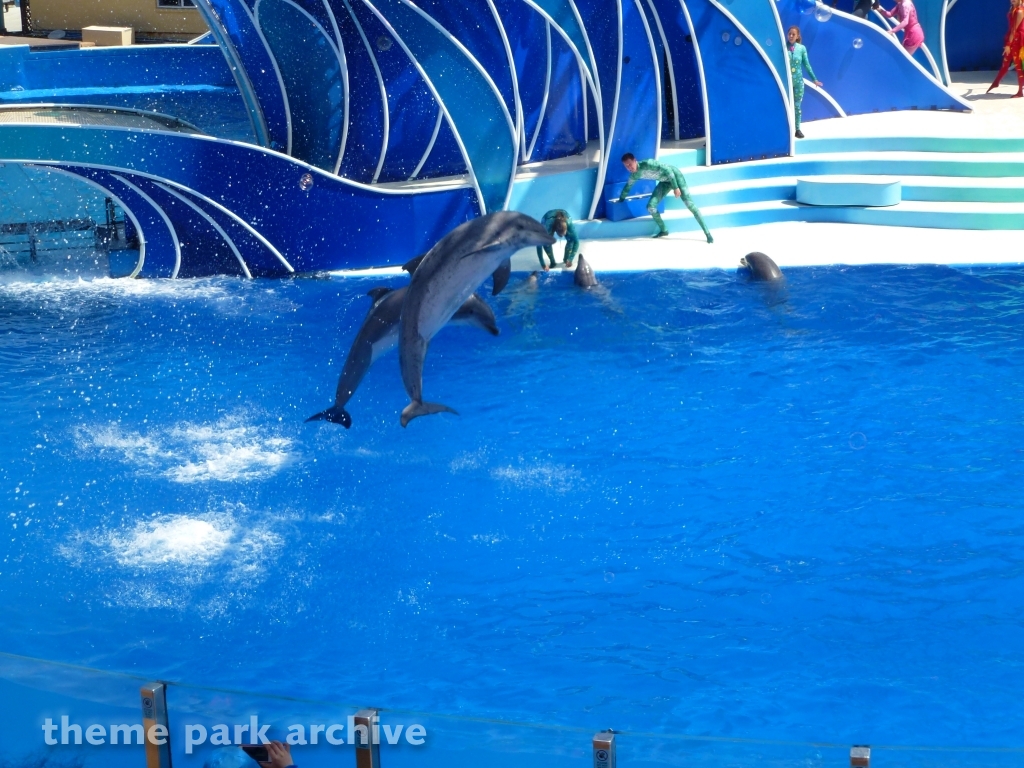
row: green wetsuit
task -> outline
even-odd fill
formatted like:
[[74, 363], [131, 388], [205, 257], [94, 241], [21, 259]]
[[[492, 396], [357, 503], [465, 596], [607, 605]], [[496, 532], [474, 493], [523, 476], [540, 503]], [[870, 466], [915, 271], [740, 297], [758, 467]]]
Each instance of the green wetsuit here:
[[705, 234], [709, 243], [714, 242], [711, 234], [704, 222], [700, 212], [690, 196], [683, 174], [677, 168], [653, 159], [639, 161], [637, 170], [631, 174], [628, 181], [619, 198], [620, 202], [624, 201], [629, 191], [637, 180], [643, 179], [659, 181], [647, 204], [647, 210], [657, 225], [661, 235], [666, 235], [668, 231], [657, 209], [658, 205], [665, 196], [678, 188], [681, 193], [681, 198], [696, 220]]
[[799, 130], [801, 125], [802, 111], [802, 102], [804, 95], [804, 71], [808, 74], [812, 82], [817, 80], [809, 62], [806, 47], [799, 43], [796, 43], [788, 46], [793, 92], [793, 100], [795, 119], [795, 129]]
[[[561, 209], [552, 209], [543, 215], [541, 222], [549, 234], [557, 236], [554, 229], [556, 220], [559, 214], [562, 214], [567, 226], [565, 237], [566, 243], [564, 254], [564, 261], [567, 266], [571, 266], [580, 246], [579, 240], [572, 217], [565, 211]], [[551, 268], [556, 266], [552, 245], [541, 246], [537, 246], [537, 255], [542, 267], [544, 267], [544, 254], [547, 254]]]

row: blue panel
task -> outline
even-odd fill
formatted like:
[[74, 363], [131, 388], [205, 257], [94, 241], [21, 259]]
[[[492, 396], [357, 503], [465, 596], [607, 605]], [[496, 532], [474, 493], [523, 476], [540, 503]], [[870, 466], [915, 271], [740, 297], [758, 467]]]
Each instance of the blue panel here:
[[662, 96], [650, 42], [643, 16], [633, 0], [621, 0], [623, 40], [621, 85], [613, 137], [607, 152], [609, 161], [604, 184], [626, 180], [629, 174], [620, 161], [621, 155], [629, 151], [639, 158], [655, 157], [660, 144], [660, 130], [659, 109]]
[[[266, 132], [265, 144], [282, 152], [288, 147], [288, 114], [282, 84], [278, 78], [275, 64], [256, 26], [250, 11], [241, 0], [195, 0], [223, 49], [246, 99], [246, 83], [251, 85], [255, 101], [249, 107], [257, 113], [254, 118], [254, 124], [264, 123]], [[258, 140], [263, 140], [257, 124], [256, 131]]]
[[360, 35], [360, 28], [345, 6], [340, 3], [335, 14], [345, 51], [345, 59], [348, 72], [348, 91], [349, 123], [344, 155], [339, 174], [347, 178], [367, 183], [372, 181], [382, 153], [386, 149], [384, 141], [386, 93], [382, 93], [382, 84], [375, 66], [376, 61], [372, 41]]
[[[703, 64], [707, 93], [710, 128], [709, 144], [711, 164], [789, 155], [791, 140], [787, 104], [778, 86], [774, 72], [769, 65], [743, 36], [739, 45], [735, 44], [739, 30], [708, 0], [685, 0], [690, 13]], [[751, 115], [757, 115], [756, 127], [750, 124]]]
[[672, 58], [672, 73], [674, 78], [676, 102], [675, 107], [679, 125], [679, 139], [703, 136], [705, 131], [703, 94], [695, 48], [680, 0], [653, 0], [667, 40]]
[[[800, 13], [799, 0], [781, 0], [779, 7], [784, 26], [798, 24], [814, 71], [826, 89], [848, 115], [904, 109], [943, 109], [965, 111], [966, 107], [944, 88], [920, 71], [888, 34], [874, 24], [837, 12], [833, 13], [830, 20], [823, 23]], [[861, 48], [854, 47], [854, 40], [862, 41]]]
[[340, 152], [344, 127], [344, 93], [342, 63], [332, 40], [333, 31], [329, 33], [288, 0], [257, 0], [257, 20], [276, 58], [284, 80], [291, 117], [292, 142], [291, 155], [329, 172], [334, 172]]
[[417, 178], [435, 178], [456, 175], [465, 174], [466, 170], [462, 152], [447, 119], [442, 119], [439, 133], [430, 153]]
[[978, 70], [997, 70], [1001, 65], [1003, 42], [1007, 29], [1008, 2], [1004, 0], [959, 0], [947, 13], [945, 42], [947, 60], [950, 71]]
[[154, 207], [155, 201], [148, 200], [111, 173], [103, 170], [65, 165], [65, 169], [96, 182], [119, 198], [138, 220], [145, 246], [144, 263], [138, 276], [149, 278], [168, 278], [174, 275], [177, 259], [177, 250], [168, 224], [160, 214], [158, 208]]
[[523, 0], [542, 10], [550, 19], [560, 33], [567, 37], [569, 41], [579, 54], [585, 66], [592, 76], [597, 72], [588, 52], [587, 39], [587, 33], [580, 26], [569, 0]]
[[453, 42], [413, 8], [397, 0], [375, 0], [376, 10], [389, 22], [429, 79], [451, 118], [457, 135], [461, 140], [482, 199], [481, 203], [489, 212], [503, 209], [510, 193], [518, 155], [516, 138], [502, 100], [484, 76]]
[[802, 121], [806, 123], [810, 121], [840, 117], [841, 115], [830, 101], [818, 92], [811, 88], [805, 86], [804, 97], [802, 104]]
[[[176, 190], [200, 208], [216, 222], [233, 242], [240, 252], [252, 277], [283, 277], [291, 274], [286, 265], [263, 243], [259, 239], [232, 217], [187, 191]], [[237, 259], [231, 267], [237, 271], [238, 267]]]
[[178, 273], [179, 278], [210, 276], [219, 274], [244, 275], [243, 271], [237, 259], [221, 235], [195, 210], [169, 193], [152, 180], [136, 175], [131, 180], [159, 205], [169, 217], [176, 231], [181, 251], [181, 263]]
[[[397, 44], [378, 18], [361, 2], [355, 0], [348, 5], [368, 39], [384, 79], [389, 108], [390, 121], [388, 147], [379, 181], [398, 181], [408, 179], [421, 160], [428, 145], [436, 123], [438, 106], [419, 72], [401, 46]], [[431, 158], [434, 162], [424, 167], [418, 175], [421, 178], [465, 173], [465, 163], [460, 150], [450, 137], [448, 142], [434, 148]], [[333, 0], [336, 8], [341, 0]]]
[[547, 107], [531, 160], [539, 161], [574, 155], [584, 151], [586, 147], [586, 141], [583, 135], [582, 88], [579, 65], [575, 53], [560, 36], [552, 34], [552, 74]]
[[[544, 98], [546, 74], [548, 69], [546, 34], [546, 20], [537, 12], [520, 0], [496, 0], [496, 4], [511, 45], [516, 72], [519, 93], [523, 111], [525, 141], [521, 143], [528, 148], [540, 118]], [[561, 40], [557, 32], [552, 31], [552, 37]], [[520, 162], [526, 162], [525, 157], [521, 157]]]
[[672, 112], [670, 85], [671, 81], [668, 64], [668, 53], [661, 35], [654, 12], [646, 0], [642, 0], [644, 12], [647, 18], [655, 51], [655, 61], [661, 72], [661, 120], [660, 135], [662, 140], [675, 140], [675, 125], [671, 120]]
[[449, 0], [418, 0], [417, 5], [439, 23], [468, 49], [495, 83], [514, 121], [515, 109], [515, 94], [509, 60], [500, 29], [487, 0], [460, 0], [456, 2]]
[[[0, 157], [79, 165], [88, 164], [133, 170], [170, 180], [220, 203], [261, 232], [284, 256], [297, 271], [308, 271], [399, 264], [428, 249], [453, 227], [479, 214], [472, 190], [464, 187], [430, 192], [387, 192], [356, 184], [316, 170], [290, 158], [247, 145], [182, 134], [76, 127], [73, 132], [60, 125], [0, 125]], [[304, 192], [299, 182], [309, 172], [314, 185]]]
[[615, 98], [620, 53], [619, 48], [619, 5], [621, 0], [577, 0], [576, 4], [582, 17], [586, 33], [590, 42], [597, 68], [601, 93], [603, 114], [600, 115], [606, 142], [611, 130], [612, 115]]
[[779, 76], [784, 88], [788, 88], [788, 58], [784, 43], [784, 35], [773, 7], [775, 0], [720, 0], [720, 4], [745, 28], [751, 38], [757, 42], [771, 62]]

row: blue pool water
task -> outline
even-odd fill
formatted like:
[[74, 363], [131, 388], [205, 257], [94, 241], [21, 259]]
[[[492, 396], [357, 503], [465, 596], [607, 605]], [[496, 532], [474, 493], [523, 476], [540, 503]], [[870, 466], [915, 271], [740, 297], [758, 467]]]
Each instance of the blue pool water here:
[[1019, 746], [1024, 676], [1024, 526], [1020, 491], [1024, 459], [1024, 269], [878, 266], [789, 270], [787, 288], [776, 292], [720, 271], [606, 275], [600, 292], [580, 293], [567, 275], [543, 276], [536, 292], [515, 284], [494, 302], [502, 332], [496, 339], [469, 327], [448, 329], [433, 342], [425, 373], [425, 394], [461, 411], [398, 425], [405, 398], [394, 355], [376, 365], [351, 403], [352, 430], [302, 420], [330, 404], [342, 359], [368, 305], [367, 288], [399, 279], [5, 282], [0, 288], [0, 506], [8, 535], [0, 541], [0, 650], [192, 682], [396, 707], [578, 725], [753, 738], [934, 745]]

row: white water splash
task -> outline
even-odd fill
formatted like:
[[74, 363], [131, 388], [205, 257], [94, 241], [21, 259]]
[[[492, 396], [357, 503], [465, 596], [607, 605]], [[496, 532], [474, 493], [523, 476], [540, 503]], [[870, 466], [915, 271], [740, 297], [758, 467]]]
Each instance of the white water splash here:
[[157, 429], [145, 434], [135, 431], [126, 431], [116, 424], [79, 428], [74, 437], [83, 451], [98, 451], [118, 454], [123, 461], [136, 467], [144, 473], [161, 475], [175, 482], [186, 484], [214, 481], [224, 482], [258, 480], [272, 476], [294, 460], [293, 441], [258, 425], [247, 424], [237, 417], [226, 417], [212, 423], [182, 422], [169, 428]]
[[509, 466], [492, 469], [490, 473], [493, 478], [510, 483], [521, 489], [545, 489], [560, 493], [567, 493], [578, 485], [583, 476], [576, 470], [563, 465], [547, 464], [527, 465], [523, 464], [517, 467]]

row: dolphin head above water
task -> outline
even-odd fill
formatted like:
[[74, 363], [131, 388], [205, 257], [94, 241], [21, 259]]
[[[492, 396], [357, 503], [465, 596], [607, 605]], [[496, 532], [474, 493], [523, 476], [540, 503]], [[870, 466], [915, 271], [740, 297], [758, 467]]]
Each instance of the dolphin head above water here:
[[753, 252], [748, 254], [740, 259], [740, 266], [750, 269], [751, 277], [756, 280], [772, 281], [781, 279], [783, 276], [780, 269], [774, 261], [764, 253], [758, 252]]

